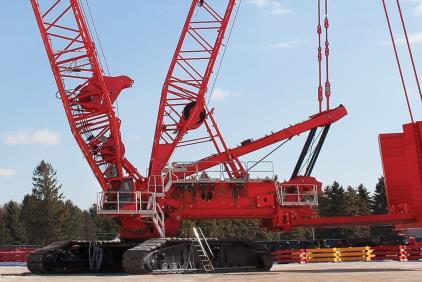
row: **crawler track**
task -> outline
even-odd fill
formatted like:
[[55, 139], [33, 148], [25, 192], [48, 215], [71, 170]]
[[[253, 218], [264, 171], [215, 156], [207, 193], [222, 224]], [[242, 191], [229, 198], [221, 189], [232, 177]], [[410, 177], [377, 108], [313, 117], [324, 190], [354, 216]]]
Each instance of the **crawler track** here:
[[[123, 254], [126, 250], [136, 246], [136, 244], [128, 244], [110, 241], [101, 241], [95, 242], [102, 252], [101, 261], [98, 268], [96, 266], [94, 269], [90, 263], [90, 246], [92, 242], [84, 241], [62, 241], [60, 242], [55, 242], [29, 255], [28, 258], [27, 266], [31, 273], [38, 274], [63, 274], [86, 273], [90, 273], [123, 272], [121, 262]], [[92, 248], [91, 250], [91, 258], [92, 256]]]
[[[192, 239], [164, 238], [162, 239], [154, 239], [148, 240], [137, 246], [126, 251], [123, 257], [122, 265], [125, 271], [130, 274], [169, 273], [199, 273], [206, 272], [196, 252], [193, 250]], [[271, 255], [257, 244], [251, 241], [217, 240], [207, 240], [214, 255], [211, 259], [213, 265], [216, 272], [265, 271], [269, 271], [272, 266], [272, 260]]]
[[[86, 241], [70, 241], [56, 242], [33, 253], [28, 256], [28, 269], [35, 274], [63, 274], [86, 273], [125, 272], [129, 274], [152, 274], [175, 273], [199, 273], [206, 272], [193, 245], [193, 240], [185, 238], [159, 238], [147, 240], [142, 243], [124, 243], [104, 241], [96, 242], [96, 247], [101, 249], [102, 256], [99, 262], [92, 263], [93, 252], [91, 243]], [[271, 254], [256, 243], [249, 241], [223, 240], [210, 239], [208, 242], [213, 253], [211, 261], [216, 272], [263, 271], [268, 271], [272, 266]]]

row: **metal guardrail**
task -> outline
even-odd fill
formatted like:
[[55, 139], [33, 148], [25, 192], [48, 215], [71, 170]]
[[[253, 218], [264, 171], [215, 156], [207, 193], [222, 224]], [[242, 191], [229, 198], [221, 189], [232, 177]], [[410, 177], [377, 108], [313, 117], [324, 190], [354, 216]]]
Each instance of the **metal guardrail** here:
[[277, 187], [278, 200], [280, 205], [283, 206], [316, 206], [318, 205], [318, 193], [317, 186], [313, 184], [282, 184]]
[[97, 214], [133, 214], [148, 215], [153, 213], [156, 209], [157, 202], [154, 193], [150, 192], [133, 192], [111, 191], [104, 192], [99, 192], [97, 198]]
[[[248, 174], [246, 178], [230, 178], [230, 175], [226, 168], [227, 163], [210, 162], [209, 164], [211, 168], [204, 170], [200, 170], [198, 163], [186, 162], [176, 162], [169, 166], [168, 170], [165, 176], [171, 178], [174, 183], [206, 182], [218, 182], [222, 181], [229, 182], [246, 182], [252, 180], [273, 180], [275, 176], [273, 164], [274, 163], [267, 161], [258, 162], [254, 161], [248, 162], [240, 162]], [[179, 178], [175, 175], [179, 175]]]
[[200, 170], [198, 163], [186, 162], [176, 162], [164, 168], [161, 175], [151, 175], [148, 179], [148, 192], [155, 193], [157, 197], [164, 196], [164, 193], [168, 191], [173, 183], [213, 183], [218, 182], [241, 183], [257, 181], [274, 180], [275, 178], [273, 163], [268, 161], [263, 161], [259, 162], [253, 161], [241, 162], [242, 165], [248, 173], [248, 176], [244, 178], [230, 178], [225, 165], [217, 162], [212, 162], [213, 166], [211, 168], [204, 170]]
[[111, 191], [107, 191], [98, 193], [97, 200], [97, 214], [108, 215], [139, 215], [143, 218], [149, 218], [154, 224], [161, 237], [165, 237], [165, 230], [164, 213], [157, 201], [157, 193], [153, 192], [133, 192]]

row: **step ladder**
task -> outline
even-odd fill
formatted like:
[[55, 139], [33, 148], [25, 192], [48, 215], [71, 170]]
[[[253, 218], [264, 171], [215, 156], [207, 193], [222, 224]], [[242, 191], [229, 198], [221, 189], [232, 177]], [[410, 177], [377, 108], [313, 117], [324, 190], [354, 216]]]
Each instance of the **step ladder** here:
[[165, 218], [164, 213], [162, 209], [158, 203], [155, 203], [155, 205], [154, 212], [152, 216], [152, 220], [154, 224], [156, 229], [160, 235], [161, 239], [162, 238], [166, 237], [165, 232]]
[[206, 273], [216, 272], [212, 264], [210, 257], [212, 258], [213, 254], [211, 249], [201, 229], [202, 228], [199, 228], [193, 227], [193, 231], [195, 237], [193, 241], [193, 247], [194, 249], [197, 253], [201, 263]]

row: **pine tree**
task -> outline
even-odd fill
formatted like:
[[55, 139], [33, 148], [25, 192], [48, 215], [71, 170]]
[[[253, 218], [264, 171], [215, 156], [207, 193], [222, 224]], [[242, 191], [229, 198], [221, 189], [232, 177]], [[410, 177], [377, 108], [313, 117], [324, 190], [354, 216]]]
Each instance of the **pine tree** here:
[[58, 173], [54, 169], [50, 163], [48, 163], [43, 160], [36, 168], [33, 174], [33, 188], [32, 192], [35, 197], [40, 201], [48, 201], [55, 202], [59, 201], [63, 199], [63, 195], [60, 191], [61, 187], [58, 183], [56, 175]]
[[103, 239], [104, 236], [109, 239], [117, 234], [119, 226], [117, 223], [116, 219], [105, 216], [97, 215], [97, 207], [95, 203], [90, 209], [89, 207], [89, 213], [91, 217], [95, 224], [96, 228], [95, 232], [97, 235], [102, 237], [98, 239]]
[[[321, 217], [342, 216], [347, 215], [346, 202], [346, 194], [344, 189], [338, 182], [334, 182], [332, 186], [327, 186], [324, 190], [319, 196], [319, 201], [318, 212]], [[324, 239], [342, 239], [345, 233], [341, 231], [343, 230], [339, 228], [322, 229], [316, 229], [316, 234], [317, 238]]]
[[294, 229], [288, 232], [281, 232], [278, 238], [276, 239], [281, 240], [312, 240], [312, 229], [308, 228], [294, 228]]
[[371, 199], [370, 194], [366, 187], [365, 187], [361, 184], [360, 184], [357, 189], [358, 196], [360, 197], [361, 201], [361, 209], [360, 214], [363, 215], [370, 215], [371, 213]]
[[[376, 215], [379, 214], [388, 214], [387, 198], [386, 195], [384, 177], [380, 177], [376, 185], [374, 194], [371, 200], [371, 207], [372, 213]], [[396, 236], [393, 230], [392, 226], [372, 226], [371, 229], [371, 236], [376, 243], [377, 244], [382, 244], [388, 242], [393, 242]]]
[[11, 241], [8, 229], [7, 230], [5, 221], [4, 212], [4, 208], [0, 207], [0, 245], [4, 245], [11, 244]]
[[[349, 186], [347, 189], [345, 196], [346, 200], [346, 212], [347, 216], [355, 216], [364, 215], [369, 213], [369, 209], [366, 207], [370, 204], [364, 200], [365, 190], [363, 186], [359, 186], [358, 189], [356, 191], [353, 187]], [[347, 227], [340, 230], [343, 235], [342, 239], [353, 242], [357, 239], [364, 239], [369, 238], [370, 234], [369, 233], [369, 228], [365, 227]], [[359, 187], [360, 189], [360, 195], [359, 192]]]
[[79, 236], [81, 240], [85, 240], [92, 241], [97, 239], [96, 234], [96, 226], [93, 219], [92, 220], [91, 214], [87, 211], [83, 211], [82, 214], [82, 228], [81, 232]]
[[371, 205], [372, 213], [375, 214], [386, 214], [388, 213], [387, 202], [385, 187], [384, 177], [380, 177], [377, 184], [376, 185], [374, 194], [372, 198]]
[[[36, 204], [32, 216], [34, 221], [31, 230], [31, 235], [34, 241], [39, 244], [46, 244], [58, 240], [62, 236], [61, 231], [63, 224], [63, 206], [62, 202], [63, 196], [60, 191], [61, 187], [58, 183], [56, 175], [57, 173], [52, 166], [52, 165], [42, 160], [41, 162], [34, 171], [32, 181], [33, 179], [33, 186], [32, 195], [34, 196]], [[38, 227], [42, 225], [42, 229]]]
[[34, 195], [26, 194], [22, 202], [21, 213], [21, 221], [25, 228], [27, 239], [29, 244], [39, 244], [41, 243], [36, 235], [39, 233], [39, 229], [37, 214], [39, 214], [38, 208], [38, 202]]
[[67, 202], [59, 201], [60, 211], [58, 217], [59, 226], [58, 231], [58, 240], [69, 240], [82, 239], [80, 237], [83, 232], [82, 219], [83, 221], [82, 215], [82, 211], [69, 200], [65, 201]]
[[21, 208], [19, 204], [13, 201], [9, 201], [4, 207], [4, 221], [7, 232], [8, 231], [10, 238], [10, 243], [16, 245], [24, 244], [28, 242], [27, 241], [24, 226], [22, 225], [20, 211], [21, 213]]
[[327, 186], [319, 198], [319, 214], [324, 217], [333, 216], [341, 216], [346, 215], [346, 205], [345, 190], [338, 182], [334, 182], [332, 186]]

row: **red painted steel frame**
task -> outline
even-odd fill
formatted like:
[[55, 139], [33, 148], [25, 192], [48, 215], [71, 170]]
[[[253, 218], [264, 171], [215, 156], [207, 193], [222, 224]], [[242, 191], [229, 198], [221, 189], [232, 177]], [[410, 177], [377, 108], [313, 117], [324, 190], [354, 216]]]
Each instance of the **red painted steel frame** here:
[[[224, 4], [207, 0], [193, 0], [163, 87], [157, 120], [149, 169], [149, 175], [160, 175], [176, 148], [206, 142], [212, 142], [219, 154], [223, 152], [231, 161], [229, 166], [234, 175], [240, 175], [243, 168], [239, 161], [231, 156], [210, 110], [206, 107], [205, 98], [212, 73], [236, 2], [235, 0], [229, 0]], [[190, 140], [182, 140], [188, 131], [198, 128], [204, 122], [208, 135]]]
[[381, 134], [379, 139], [385, 179], [386, 186], [386, 190], [389, 206], [403, 209], [404, 208], [410, 209], [415, 214], [416, 222], [397, 227], [401, 228], [404, 227], [409, 228], [422, 227], [422, 142], [421, 138], [422, 132], [422, 122], [403, 125], [404, 133]]
[[[136, 190], [143, 190], [146, 185], [143, 178], [124, 156], [124, 147], [120, 135], [120, 122], [114, 111], [113, 104], [122, 90], [131, 86], [133, 81], [126, 76], [114, 77], [105, 76], [102, 69], [78, 0], [31, 0], [32, 5], [59, 91], [60, 96], [73, 134], [103, 190], [114, 189], [121, 190], [121, 184], [136, 181]], [[242, 176], [243, 168], [237, 158], [244, 155], [319, 127], [326, 127], [339, 120], [348, 113], [343, 106], [317, 114], [308, 120], [233, 149], [227, 148], [210, 110], [206, 106], [204, 97], [236, 0], [228, 0], [223, 13], [205, 0], [193, 0], [187, 19], [163, 88], [150, 164], [149, 175], [160, 175], [176, 147], [211, 141], [215, 146], [218, 153], [195, 163], [196, 171], [202, 171], [219, 164], [229, 165], [234, 177]], [[421, 185], [403, 189], [413, 192], [400, 199], [397, 188], [390, 188], [391, 173], [386, 172], [391, 215], [351, 217], [318, 218], [311, 206], [281, 206], [279, 199], [279, 183], [273, 180], [220, 181], [205, 183], [190, 181], [173, 183], [165, 196], [157, 199], [166, 216], [166, 230], [168, 236], [176, 236], [183, 219], [228, 218], [258, 218], [263, 226], [273, 229], [289, 229], [296, 226], [318, 226], [365, 225], [381, 223], [401, 223], [422, 222], [422, 208], [417, 199], [422, 199]], [[405, 147], [410, 159], [402, 163], [415, 163], [410, 171], [409, 180], [417, 176], [421, 183], [422, 155], [420, 151], [420, 124], [418, 129], [405, 129], [405, 139], [413, 144], [398, 143], [392, 146], [401, 150]], [[150, 223], [143, 221], [140, 215], [116, 215], [120, 217], [122, 238], [149, 238], [158, 236], [157, 232]], [[202, 138], [182, 140], [188, 131], [195, 129], [204, 124], [209, 135]], [[314, 178], [300, 176], [291, 180], [289, 184], [311, 184], [320, 188], [321, 184]], [[383, 157], [385, 168], [395, 162], [396, 155], [388, 148]], [[381, 140], [381, 148], [387, 143]]]
[[[347, 109], [342, 105], [334, 109], [326, 111], [310, 117], [307, 121], [302, 122], [271, 134], [257, 140], [248, 142], [246, 145], [239, 146], [235, 148], [229, 149], [229, 151], [232, 156], [237, 158], [284, 140], [289, 139], [309, 131], [312, 129], [329, 125], [338, 121], [347, 115]], [[227, 156], [226, 152], [222, 152], [202, 159], [194, 163], [195, 168], [200, 171], [208, 169], [218, 164], [230, 161]], [[194, 171], [193, 168], [188, 166], [187, 171]], [[184, 176], [188, 176], [185, 172]]]
[[59, 0], [55, 1], [47, 0], [31, 0], [32, 5], [36, 19], [47, 53], [71, 130], [77, 142], [103, 190], [109, 189], [113, 180], [128, 177], [134, 180], [141, 179], [140, 175], [124, 156], [124, 147], [121, 141], [120, 130], [120, 121], [116, 116], [113, 106], [113, 102], [124, 88], [131, 87], [133, 81], [129, 78], [124, 76], [118, 77], [106, 77], [103, 72], [81, 8], [77, 0]]

